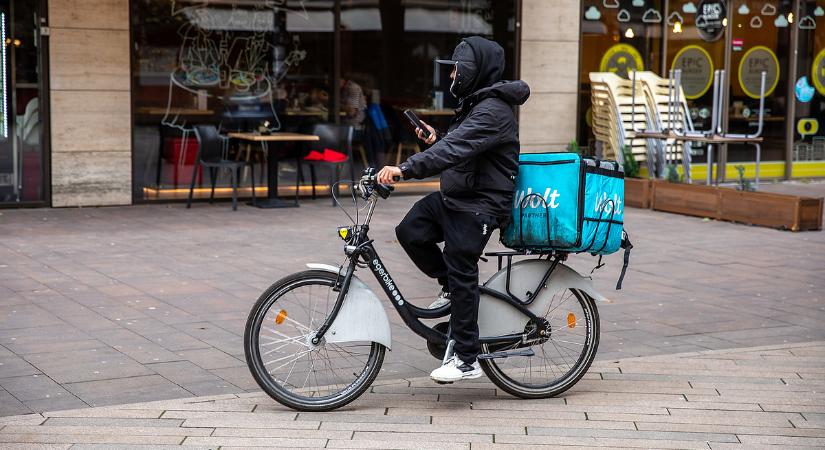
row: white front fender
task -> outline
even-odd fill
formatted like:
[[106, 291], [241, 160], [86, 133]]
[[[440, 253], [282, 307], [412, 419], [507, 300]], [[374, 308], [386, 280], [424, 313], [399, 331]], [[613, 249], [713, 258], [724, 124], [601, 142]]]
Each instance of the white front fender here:
[[[373, 291], [361, 280], [353, 276], [346, 296], [339, 312], [329, 329], [323, 337], [328, 343], [359, 342], [377, 342], [390, 349], [392, 342], [390, 325], [385, 311], [380, 301]], [[323, 264], [306, 264], [310, 268], [339, 274], [340, 267]]]

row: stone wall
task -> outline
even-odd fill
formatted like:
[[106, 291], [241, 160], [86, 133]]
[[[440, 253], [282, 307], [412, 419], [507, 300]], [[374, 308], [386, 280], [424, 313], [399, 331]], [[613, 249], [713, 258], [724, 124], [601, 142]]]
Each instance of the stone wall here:
[[50, 50], [52, 181], [52, 204], [57, 207], [70, 206], [93, 206], [130, 204], [132, 199], [130, 86], [129, 0], [49, 0]]
[[563, 151], [576, 134], [576, 117], [578, 82], [579, 50], [580, 2], [569, 0], [522, 0], [521, 78], [531, 86], [531, 99], [520, 109], [520, 139], [523, 152]]

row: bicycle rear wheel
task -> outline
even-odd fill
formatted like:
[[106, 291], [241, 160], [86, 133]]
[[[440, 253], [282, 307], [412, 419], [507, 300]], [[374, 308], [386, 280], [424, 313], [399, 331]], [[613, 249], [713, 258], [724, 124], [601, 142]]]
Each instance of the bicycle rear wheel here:
[[324, 338], [317, 346], [311, 343], [312, 338], [331, 312], [339, 294], [333, 290], [337, 278], [336, 274], [322, 271], [310, 270], [291, 275], [277, 282], [261, 295], [249, 315], [244, 338], [246, 359], [252, 375], [263, 390], [281, 404], [300, 411], [329, 411], [345, 405], [359, 397], [370, 385], [378, 374], [385, 354], [385, 346], [372, 342], [329, 343]]
[[556, 294], [551, 300], [547, 309], [537, 322], [527, 323], [527, 333], [538, 337], [529, 345], [519, 343], [503, 347], [499, 345], [493, 348], [488, 344], [482, 344], [482, 353], [490, 353], [494, 351], [504, 351], [520, 348], [531, 348], [536, 355], [529, 357], [513, 357], [478, 361], [481, 367], [492, 382], [504, 391], [521, 398], [545, 398], [559, 395], [574, 385], [589, 368], [596, 354], [599, 341], [599, 315], [594, 300], [584, 292], [573, 289], [564, 289]]

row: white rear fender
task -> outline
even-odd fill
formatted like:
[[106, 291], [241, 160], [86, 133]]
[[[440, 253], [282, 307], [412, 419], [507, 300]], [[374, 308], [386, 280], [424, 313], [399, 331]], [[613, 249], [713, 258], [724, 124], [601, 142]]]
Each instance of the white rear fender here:
[[[390, 349], [392, 342], [390, 325], [385, 311], [379, 299], [371, 289], [357, 277], [353, 276], [346, 296], [339, 312], [328, 331], [324, 334], [324, 339], [330, 343], [357, 342], [377, 342]], [[337, 274], [341, 269], [336, 266], [321, 264], [306, 264], [310, 269], [321, 270]]]
[[[480, 336], [485, 337], [519, 333], [523, 332], [527, 319], [525, 315], [506, 302], [490, 295], [481, 294], [479, 310], [479, 326]], [[608, 300], [595, 290], [590, 279], [579, 274], [564, 264], [558, 264], [539, 294], [527, 308], [536, 315], [541, 316], [545, 314], [554, 296], [564, 289], [575, 289], [583, 292], [599, 302]], [[510, 275], [510, 293], [523, 300], [527, 298], [526, 293], [534, 291], [551, 264], [548, 260], [529, 259], [516, 262], [512, 264]], [[484, 286], [499, 292], [506, 293], [506, 268], [493, 275]]]

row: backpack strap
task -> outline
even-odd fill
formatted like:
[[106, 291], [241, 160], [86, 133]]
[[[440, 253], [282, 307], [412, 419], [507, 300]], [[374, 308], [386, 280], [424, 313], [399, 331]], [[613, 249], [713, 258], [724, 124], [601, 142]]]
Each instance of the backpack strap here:
[[629, 262], [630, 253], [633, 246], [629, 239], [629, 237], [624, 229], [622, 232], [622, 237], [621, 248], [625, 248], [624, 254], [624, 258], [621, 273], [616, 286], [616, 290], [621, 290], [622, 286], [623, 279], [624, 279]]

